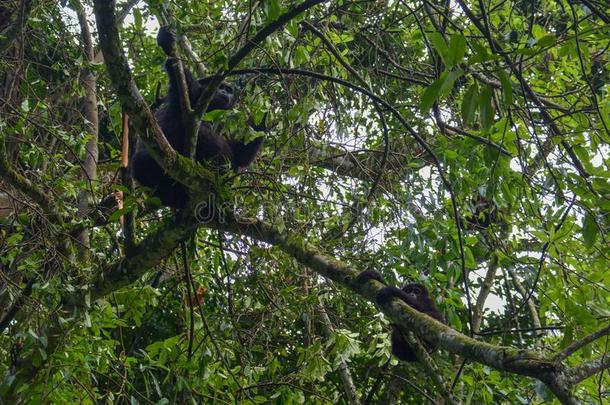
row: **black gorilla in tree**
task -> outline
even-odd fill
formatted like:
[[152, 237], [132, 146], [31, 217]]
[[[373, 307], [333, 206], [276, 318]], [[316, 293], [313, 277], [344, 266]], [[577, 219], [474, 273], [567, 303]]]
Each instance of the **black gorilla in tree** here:
[[[392, 298], [396, 297], [418, 311], [423, 313], [437, 320], [442, 323], [446, 324], [444, 317], [437, 308], [434, 302], [430, 297], [427, 290], [423, 285], [415, 283], [411, 283], [400, 289], [394, 286], [387, 286], [378, 293], [374, 300], [379, 304], [384, 304]], [[400, 329], [396, 325], [392, 325], [392, 333], [391, 337], [392, 349], [392, 353], [401, 360], [405, 361], [412, 362], [417, 360], [414, 349], [409, 345]], [[358, 275], [357, 282], [363, 283], [371, 279], [375, 279], [383, 284], [386, 284], [381, 274], [373, 270], [367, 270]], [[424, 346], [430, 354], [437, 348], [425, 339], [423, 341]]]
[[[176, 64], [181, 63], [171, 57], [171, 49], [175, 41], [175, 35], [166, 27], [161, 27], [157, 37], [157, 43], [168, 56], [165, 66], [169, 79], [169, 89], [163, 104], [155, 110], [155, 117], [169, 143], [179, 153], [186, 155], [187, 130], [183, 117]], [[234, 172], [239, 172], [249, 166], [257, 155], [264, 138], [260, 137], [248, 143], [226, 138], [221, 134], [215, 132], [209, 123], [201, 122], [198, 134], [195, 157], [198, 162], [209, 161], [219, 165], [229, 161]], [[151, 188], [164, 205], [175, 208], [184, 208], [187, 198], [187, 192], [184, 186], [174, 180], [160, 167], [147, 150], [143, 143], [139, 141], [132, 159], [132, 175], [140, 184]], [[235, 103], [234, 88], [224, 81], [214, 95], [208, 106], [207, 111], [232, 108]], [[184, 65], [184, 73], [191, 105], [194, 106], [211, 79], [207, 78], [196, 80], [188, 68]]]

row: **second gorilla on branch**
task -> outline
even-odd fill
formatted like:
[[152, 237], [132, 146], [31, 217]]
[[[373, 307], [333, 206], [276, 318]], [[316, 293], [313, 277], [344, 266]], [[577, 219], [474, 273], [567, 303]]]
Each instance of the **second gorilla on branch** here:
[[[447, 324], [444, 318], [429, 295], [427, 290], [423, 285], [416, 283], [412, 283], [408, 284], [401, 289], [394, 286], [388, 286], [379, 272], [372, 270], [366, 270], [359, 274], [356, 281], [361, 284], [373, 279], [387, 286], [379, 292], [375, 298], [376, 303], [382, 304], [394, 297], [398, 298], [413, 308], [433, 318], [442, 323]], [[398, 326], [392, 324], [392, 332], [391, 336], [392, 352], [395, 356], [401, 360], [409, 362], [418, 361], [414, 350], [409, 344]], [[426, 350], [431, 354], [436, 348], [432, 343], [424, 339], [422, 343]]]
[[[155, 110], [155, 117], [170, 145], [179, 153], [185, 155], [188, 135], [180, 100], [180, 91], [176, 64], [181, 62], [171, 58], [171, 49], [175, 41], [175, 35], [166, 27], [161, 27], [157, 37], [157, 43], [164, 51], [168, 57], [165, 65], [169, 79], [169, 89], [163, 104]], [[260, 137], [248, 143], [226, 138], [223, 134], [216, 133], [209, 123], [202, 121], [199, 129], [195, 157], [198, 162], [209, 161], [219, 165], [229, 161], [234, 172], [239, 172], [249, 166], [256, 156], [262, 144], [264, 137]], [[183, 208], [187, 200], [187, 192], [185, 187], [170, 177], [152, 157], [142, 142], [138, 141], [134, 155], [131, 160], [133, 177], [142, 185], [151, 188], [164, 205], [174, 208]], [[206, 111], [231, 109], [236, 101], [233, 87], [229, 83], [223, 82], [214, 95]], [[209, 77], [196, 80], [190, 70], [183, 64], [189, 99], [193, 107], [209, 83]]]

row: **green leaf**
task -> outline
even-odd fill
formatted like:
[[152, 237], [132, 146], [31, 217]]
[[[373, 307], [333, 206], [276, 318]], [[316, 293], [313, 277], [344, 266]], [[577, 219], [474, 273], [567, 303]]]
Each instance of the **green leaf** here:
[[438, 53], [441, 57], [443, 61], [446, 65], [449, 65], [448, 60], [448, 55], [449, 51], [446, 43], [444, 38], [439, 32], [434, 32], [429, 35], [429, 40], [433, 47]]
[[441, 93], [440, 93], [442, 97], [446, 96], [450, 93], [453, 88], [455, 81], [461, 76], [463, 72], [460, 70], [456, 70], [454, 71], [450, 71], [447, 76], [446, 80], [444, 82], [441, 87]]
[[585, 216], [582, 227], [582, 231], [584, 242], [585, 247], [590, 248], [594, 245], [597, 239], [598, 235], [598, 227], [594, 217], [591, 213], [587, 213]]
[[139, 8], [136, 7], [134, 10], [134, 24], [137, 31], [141, 31], [142, 29], [143, 23], [143, 19], [142, 14]]
[[471, 41], [470, 44], [474, 49], [475, 55], [469, 58], [468, 63], [470, 65], [477, 63], [484, 62], [490, 60], [497, 59], [498, 56], [491, 54], [487, 47], [483, 43], [479, 41]]
[[487, 132], [493, 123], [494, 113], [492, 102], [492, 97], [493, 91], [489, 85], [484, 85], [481, 91], [479, 109], [481, 124], [484, 130]]
[[450, 66], [454, 66], [460, 63], [466, 53], [467, 47], [467, 43], [466, 38], [462, 35], [452, 35], [449, 42], [448, 59], [447, 61]]
[[476, 262], [473, 254], [470, 248], [464, 245], [465, 263], [466, 267], [472, 269], [476, 268]]
[[555, 34], [551, 34], [543, 36], [539, 39], [538, 40], [537, 45], [540, 47], [547, 47], [551, 46], [555, 44], [557, 39]]
[[509, 77], [504, 70], [500, 70], [498, 73], [499, 78], [502, 85], [503, 95], [503, 99], [504, 103], [508, 106], [512, 104], [513, 100], [513, 91], [511, 82]]
[[449, 73], [445, 72], [436, 80], [425, 90], [420, 103], [420, 108], [422, 112], [428, 112], [434, 103], [440, 95], [442, 86], [447, 78], [448, 74]]
[[475, 81], [469, 88], [464, 95], [462, 100], [461, 111], [463, 121], [467, 124], [471, 124], [474, 120], [476, 111], [478, 105], [479, 97], [479, 90], [478, 85]]
[[426, 89], [420, 102], [420, 107], [422, 112], [427, 112], [432, 106], [437, 99], [450, 93], [456, 80], [463, 74], [461, 70], [447, 72], [446, 70], [441, 76]]
[[266, 2], [268, 21], [272, 21], [277, 19], [281, 13], [281, 9], [280, 2], [277, 0], [269, 0]]

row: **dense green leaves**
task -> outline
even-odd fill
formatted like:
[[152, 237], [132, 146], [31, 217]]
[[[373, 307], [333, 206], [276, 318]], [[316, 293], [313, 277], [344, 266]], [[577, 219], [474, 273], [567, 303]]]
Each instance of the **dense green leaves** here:
[[[219, 172], [214, 188], [218, 198], [199, 202], [233, 209], [241, 216], [262, 219], [296, 244], [293, 252], [241, 234], [243, 230], [219, 231], [204, 224], [180, 248], [149, 266], [133, 245], [152, 238], [163, 223], [175, 224], [174, 211], [161, 207], [151, 191], [121, 182], [122, 103], [99, 53], [87, 62], [77, 16], [59, 2], [38, 2], [15, 32], [6, 23], [19, 20], [12, 10], [0, 5], [0, 142], [0, 221], [0, 403], [226, 403], [319, 404], [356, 403], [418, 403], [442, 398], [420, 363], [402, 364], [391, 357], [391, 320], [360, 296], [299, 263], [302, 245], [313, 249], [309, 256], [337, 259], [354, 271], [376, 269], [391, 286], [411, 281], [424, 284], [452, 328], [487, 343], [554, 354], [607, 325], [610, 314], [608, 234], [610, 227], [610, 72], [608, 10], [601, 2], [458, 2], [446, 8], [441, 3], [336, 1], [313, 6], [257, 43], [231, 76], [239, 100], [234, 111], [208, 111], [202, 118], [215, 129], [242, 141], [261, 135], [250, 124], [266, 126], [264, 148], [252, 166], [243, 173]], [[187, 41], [181, 42], [180, 57], [191, 71], [210, 75], [226, 68], [229, 58], [300, 1], [275, 0], [260, 2], [163, 2], [154, 0], [133, 4], [119, 30], [136, 86], [150, 106], [166, 94], [165, 56], [154, 40], [159, 21], [170, 19]], [[468, 360], [451, 390], [459, 402], [475, 404], [552, 402], [557, 395], [539, 381]], [[86, 118], [84, 67], [96, 74], [96, 107], [99, 117], [97, 178], [89, 179], [83, 174], [91, 132]], [[585, 403], [607, 403], [608, 371], [591, 376], [568, 390]], [[567, 369], [609, 354], [605, 335], [571, 354], [558, 369]], [[432, 355], [444, 386], [452, 386], [462, 359], [441, 349]], [[114, 190], [123, 192], [123, 208], [113, 209], [107, 198]], [[122, 265], [135, 255], [140, 277], [133, 277]], [[94, 15], [88, 14], [95, 52], [100, 52]], [[39, 206], [32, 188], [48, 198], [50, 207]], [[98, 299], [91, 285], [103, 285], [110, 293]], [[141, 136], [139, 123], [131, 119], [130, 136]], [[121, 288], [109, 286], [111, 278], [120, 280]], [[473, 307], [467, 308], [465, 280]], [[90, 196], [84, 213], [82, 195]], [[65, 299], [77, 296], [78, 306]], [[89, 242], [79, 235], [86, 228]]]

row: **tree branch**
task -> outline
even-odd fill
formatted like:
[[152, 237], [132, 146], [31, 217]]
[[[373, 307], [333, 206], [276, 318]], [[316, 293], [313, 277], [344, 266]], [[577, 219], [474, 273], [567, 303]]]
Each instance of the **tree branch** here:
[[562, 361], [581, 348], [599, 338], [610, 334], [610, 323], [609, 325], [574, 342], [565, 348], [559, 353], [555, 356], [554, 360], [558, 362]]
[[283, 14], [256, 33], [253, 38], [247, 41], [245, 45], [235, 52], [228, 62], [226, 71], [217, 73], [208, 84], [207, 88], [203, 91], [198, 100], [194, 109], [198, 116], [204, 112], [217, 89], [229, 72], [233, 70], [249, 53], [269, 36], [297, 16], [312, 7], [325, 1], [326, 0], [307, 0]]
[[606, 353], [605, 354], [597, 358], [585, 363], [583, 363], [573, 368], [566, 371], [565, 373], [567, 377], [566, 381], [569, 387], [577, 384], [585, 379], [594, 375], [606, 369], [610, 368], [610, 354]]
[[117, 22], [114, 12], [116, 0], [105, 1], [101, 0], [94, 0], [94, 8], [99, 35], [100, 45], [104, 56], [104, 60], [111, 80], [118, 94], [122, 108], [128, 115], [155, 161], [173, 178], [192, 190], [203, 190], [210, 185], [199, 180], [203, 178], [209, 178], [213, 177], [210, 171], [205, 169], [194, 161], [177, 153], [168, 142], [144, 99], [140, 93], [134, 81], [125, 56], [122, 50], [117, 26]]
[[[381, 307], [384, 313], [390, 317], [392, 321], [406, 329], [415, 331], [431, 342], [453, 353], [503, 371], [508, 371], [527, 376], [542, 377], [545, 373], [555, 370], [555, 364], [533, 351], [521, 350], [480, 342], [460, 333], [414, 309], [396, 298]], [[240, 234], [275, 245], [303, 264], [325, 277], [338, 283], [373, 302], [377, 293], [386, 286], [374, 280], [363, 285], [356, 282], [357, 271], [338, 261], [321, 254], [317, 248], [296, 235], [289, 235], [281, 233], [271, 225], [254, 219], [237, 218], [228, 212], [223, 212], [220, 222], [210, 223], [206, 226]]]
[[[79, 0], [71, 0], [71, 4], [76, 11], [81, 31], [81, 39], [84, 57], [86, 61], [85, 66], [80, 70], [81, 82], [85, 92], [83, 103], [83, 109], [85, 121], [84, 126], [89, 137], [85, 146], [85, 155], [82, 176], [92, 190], [93, 188], [92, 182], [97, 178], [98, 146], [98, 116], [96, 84], [97, 84], [96, 77], [87, 65], [93, 62], [94, 56], [94, 52], [90, 30], [85, 11], [82, 4]], [[87, 216], [89, 209], [89, 204], [90, 192], [86, 189], [82, 189], [79, 194], [78, 211], [78, 216], [81, 220]], [[83, 229], [79, 234], [77, 238], [80, 244], [79, 249], [80, 254], [84, 257], [88, 256], [89, 240], [89, 234], [87, 229]]]

